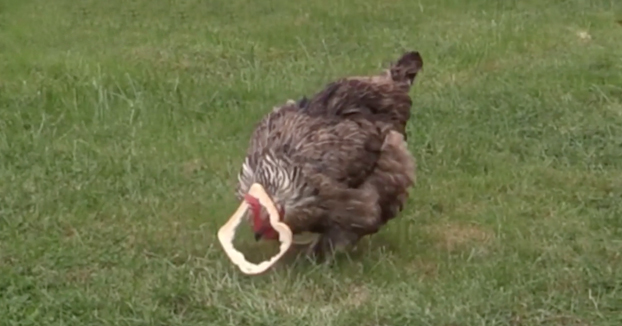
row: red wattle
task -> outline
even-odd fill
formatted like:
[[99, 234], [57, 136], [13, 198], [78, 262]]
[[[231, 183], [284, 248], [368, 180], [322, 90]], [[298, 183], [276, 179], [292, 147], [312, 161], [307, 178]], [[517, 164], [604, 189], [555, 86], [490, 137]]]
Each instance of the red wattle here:
[[260, 215], [261, 207], [260, 203], [258, 199], [250, 195], [246, 194], [245, 197], [245, 201], [249, 204], [252, 215], [253, 225], [253, 232], [257, 232], [261, 229], [263, 222], [261, 219]]

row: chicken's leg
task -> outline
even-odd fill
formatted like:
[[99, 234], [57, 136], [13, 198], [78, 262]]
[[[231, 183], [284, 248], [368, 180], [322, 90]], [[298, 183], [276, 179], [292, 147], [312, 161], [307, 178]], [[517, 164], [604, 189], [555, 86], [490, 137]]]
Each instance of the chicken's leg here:
[[345, 252], [358, 243], [360, 237], [357, 233], [337, 227], [332, 227], [320, 236], [316, 242], [309, 247], [309, 254], [314, 257], [317, 262], [323, 262], [330, 263], [336, 254]]

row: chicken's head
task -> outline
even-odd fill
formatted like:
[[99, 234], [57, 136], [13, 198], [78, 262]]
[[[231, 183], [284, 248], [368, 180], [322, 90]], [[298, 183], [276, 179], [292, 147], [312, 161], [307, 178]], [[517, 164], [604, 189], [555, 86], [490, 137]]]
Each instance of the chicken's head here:
[[[278, 240], [280, 234], [271, 226], [269, 219], [269, 215], [266, 209], [260, 204], [259, 200], [251, 195], [246, 194], [244, 199], [250, 208], [252, 227], [255, 236], [255, 240], [259, 241], [260, 239], [271, 240]], [[279, 216], [282, 221], [283, 218], [283, 211], [281, 208], [279, 211]]]

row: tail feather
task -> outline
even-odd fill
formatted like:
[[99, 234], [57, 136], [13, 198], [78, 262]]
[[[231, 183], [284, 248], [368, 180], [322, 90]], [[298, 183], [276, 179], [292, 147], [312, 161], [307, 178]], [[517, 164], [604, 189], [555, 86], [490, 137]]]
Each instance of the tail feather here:
[[400, 59], [390, 68], [391, 78], [396, 82], [406, 82], [410, 85], [412, 85], [416, 76], [423, 66], [423, 61], [421, 56], [419, 52], [415, 51], [409, 51], [402, 55]]

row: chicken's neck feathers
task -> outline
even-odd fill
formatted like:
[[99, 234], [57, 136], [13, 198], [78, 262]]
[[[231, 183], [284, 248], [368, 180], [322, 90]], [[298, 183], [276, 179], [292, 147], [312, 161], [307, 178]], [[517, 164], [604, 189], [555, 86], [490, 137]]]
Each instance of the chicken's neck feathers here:
[[238, 197], [242, 197], [250, 188], [252, 184], [257, 183], [261, 184], [269, 195], [277, 205], [283, 207], [286, 212], [306, 204], [314, 199], [312, 195], [312, 190], [307, 183], [300, 167], [295, 165], [283, 155], [277, 155], [274, 151], [269, 151], [258, 157], [247, 156], [243, 164], [238, 177], [239, 184], [238, 191]]

